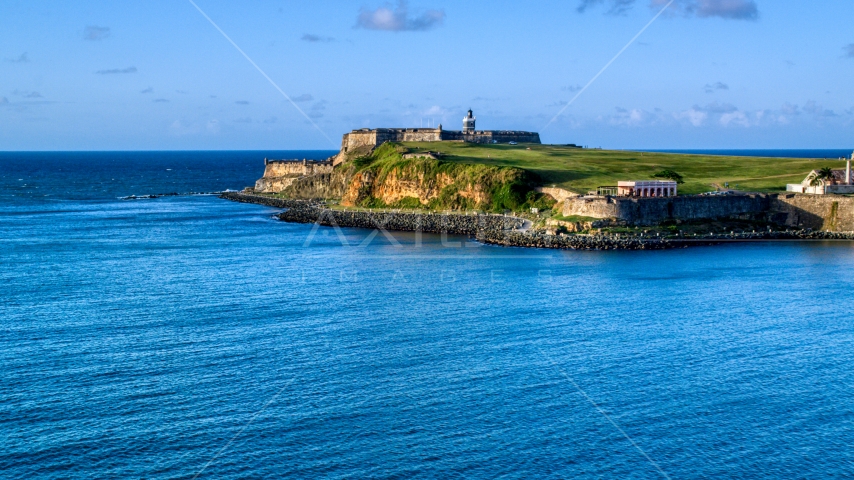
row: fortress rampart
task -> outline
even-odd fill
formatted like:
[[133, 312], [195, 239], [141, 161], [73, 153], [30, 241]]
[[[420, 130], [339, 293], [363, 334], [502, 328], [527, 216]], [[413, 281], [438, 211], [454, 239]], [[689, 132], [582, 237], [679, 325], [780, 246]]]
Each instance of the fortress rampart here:
[[647, 226], [656, 225], [666, 220], [677, 219], [685, 221], [730, 218], [739, 218], [747, 220], [763, 220], [790, 227], [839, 232], [844, 231], [854, 231], [854, 197], [783, 194], [756, 194], [739, 196], [692, 196], [661, 198], [621, 198], [617, 197], [569, 198], [565, 200], [562, 212], [563, 216], [582, 216], [596, 218], [614, 218], [622, 220], [630, 225]]
[[279, 192], [290, 186], [296, 181], [301, 178], [324, 174], [332, 174], [334, 168], [332, 160], [321, 161], [309, 160], [271, 160], [265, 159], [265, 169], [263, 177], [256, 181], [255, 190], [259, 192]]
[[465, 132], [444, 130], [440, 127], [435, 129], [429, 128], [396, 129], [392, 128], [365, 129], [355, 130], [343, 136], [341, 150], [344, 153], [366, 146], [375, 147], [385, 142], [433, 142], [450, 141], [485, 144], [498, 143], [507, 143], [512, 142], [541, 144], [539, 134], [535, 132], [513, 131], [469, 131]]
[[332, 173], [333, 169], [333, 161], [295, 160], [269, 160], [265, 159], [265, 168], [264, 177], [301, 176], [313, 175], [323, 173]]

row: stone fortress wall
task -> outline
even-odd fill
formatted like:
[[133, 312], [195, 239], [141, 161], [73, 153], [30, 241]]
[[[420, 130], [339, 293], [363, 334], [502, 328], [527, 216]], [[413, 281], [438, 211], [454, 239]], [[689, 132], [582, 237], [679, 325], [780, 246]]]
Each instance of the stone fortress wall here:
[[433, 129], [418, 128], [406, 129], [396, 129], [384, 128], [355, 130], [343, 136], [341, 150], [344, 153], [366, 146], [375, 147], [387, 142], [432, 142], [451, 141], [483, 144], [515, 142], [541, 144], [539, 134], [535, 132], [509, 131], [477, 131], [465, 132], [444, 130], [440, 128]]
[[461, 142], [482, 144], [503, 143], [511, 142], [541, 144], [539, 133], [533, 132], [495, 130], [475, 130], [475, 119], [470, 109], [467, 116], [463, 120], [463, 131], [444, 130], [440, 124], [437, 128], [382, 128], [372, 129], [366, 128], [352, 131], [343, 135], [340, 154], [335, 158], [335, 165], [342, 163], [347, 159], [347, 154], [354, 152], [364, 154], [386, 142]]
[[313, 175], [323, 173], [332, 173], [333, 169], [333, 162], [329, 160], [324, 161], [308, 160], [271, 160], [265, 159], [265, 168], [264, 177], [301, 176]]
[[666, 220], [677, 219], [685, 221], [736, 218], [747, 220], [763, 220], [790, 227], [839, 232], [854, 232], [854, 198], [849, 197], [794, 194], [755, 194], [734, 196], [691, 196], [660, 198], [581, 197], [564, 199], [562, 212], [563, 216], [581, 216], [602, 219], [613, 218], [625, 221], [628, 225], [647, 226], [657, 225]]
[[256, 181], [255, 190], [259, 192], [279, 192], [287, 188], [300, 178], [333, 173], [334, 165], [332, 160], [319, 161], [313, 160], [270, 160], [265, 158], [265, 169], [263, 177]]

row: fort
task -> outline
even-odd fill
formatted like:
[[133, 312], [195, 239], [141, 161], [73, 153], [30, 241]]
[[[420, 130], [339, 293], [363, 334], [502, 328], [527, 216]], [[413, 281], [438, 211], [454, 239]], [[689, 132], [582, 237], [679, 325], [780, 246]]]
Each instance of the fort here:
[[344, 135], [342, 140], [340, 160], [336, 159], [336, 164], [345, 161], [345, 154], [365, 147], [374, 148], [386, 142], [459, 142], [483, 144], [508, 143], [512, 142], [541, 144], [539, 134], [535, 132], [495, 130], [476, 130], [476, 118], [470, 109], [463, 121], [463, 131], [446, 130], [440, 125], [436, 128], [390, 128], [364, 129], [354, 130]]
[[[474, 112], [468, 111], [461, 131], [447, 131], [442, 128], [387, 128], [355, 130], [343, 136], [341, 152], [325, 160], [265, 160], [264, 174], [240, 201], [258, 202], [262, 195], [274, 194], [281, 207], [295, 209], [281, 218], [287, 221], [315, 221], [331, 216], [339, 226], [368, 226], [376, 219], [371, 212], [377, 208], [382, 215], [394, 213], [388, 229], [433, 231], [441, 225], [417, 223], [417, 212], [457, 211], [453, 231], [469, 235], [479, 228], [462, 212], [506, 213], [533, 223], [508, 243], [490, 234], [495, 243], [522, 246], [541, 246], [560, 240], [543, 240], [538, 233], [596, 232], [637, 237], [636, 229], [659, 229], [664, 238], [688, 235], [713, 238], [725, 229], [728, 240], [742, 227], [751, 231], [750, 235], [777, 235], [780, 228], [795, 229], [794, 238], [820, 239], [810, 232], [823, 232], [834, 235], [854, 231], [854, 197], [844, 197], [854, 180], [850, 163], [840, 170], [840, 160], [817, 170], [813, 159], [744, 158], [623, 151], [593, 151], [541, 144], [539, 134], [533, 132], [476, 130]], [[652, 248], [646, 241], [612, 244], [572, 237], [567, 248]], [[804, 178], [796, 171], [812, 171], [800, 185], [804, 192], [780, 192], [788, 181]], [[748, 187], [731, 191], [707, 191], [725, 189], [715, 182], [728, 177]], [[761, 165], [767, 177], [750, 178]], [[494, 224], [488, 230], [500, 231]], [[676, 177], [661, 175], [667, 171]]]
[[293, 184], [296, 180], [300, 178], [332, 173], [334, 168], [332, 159], [323, 161], [311, 160], [272, 160], [264, 158], [265, 168], [264, 175], [256, 183], [255, 190], [263, 192], [281, 191]]

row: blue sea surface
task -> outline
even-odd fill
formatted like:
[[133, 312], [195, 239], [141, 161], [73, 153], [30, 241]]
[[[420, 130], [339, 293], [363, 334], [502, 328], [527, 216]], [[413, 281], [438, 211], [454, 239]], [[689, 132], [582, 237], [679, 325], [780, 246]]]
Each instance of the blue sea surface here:
[[276, 209], [225, 201], [213, 196], [180, 196], [128, 201], [121, 196], [239, 189], [254, 182], [263, 169], [263, 156], [304, 156], [291, 152], [0, 153], [0, 478], [591, 478], [851, 478], [854, 473], [854, 322], [851, 306], [854, 279], [854, 245], [845, 242], [745, 244], [651, 252], [574, 252], [483, 246], [463, 237], [382, 233], [282, 223], [273, 218]]

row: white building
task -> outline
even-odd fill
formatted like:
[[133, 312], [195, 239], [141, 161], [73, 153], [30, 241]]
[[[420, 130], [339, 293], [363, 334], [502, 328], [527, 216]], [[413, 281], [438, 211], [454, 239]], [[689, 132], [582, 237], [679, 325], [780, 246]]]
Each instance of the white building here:
[[677, 190], [678, 186], [676, 181], [619, 181], [617, 188], [617, 196], [649, 198], [662, 197], [673, 197], [677, 196]]
[[854, 177], [852, 177], [852, 172], [851, 163], [854, 158], [854, 152], [848, 161], [845, 169], [832, 170], [833, 176], [831, 179], [814, 182], [819, 173], [817, 170], [813, 170], [800, 184], [787, 184], [787, 192], [813, 194], [819, 195], [828, 194], [854, 194]]

